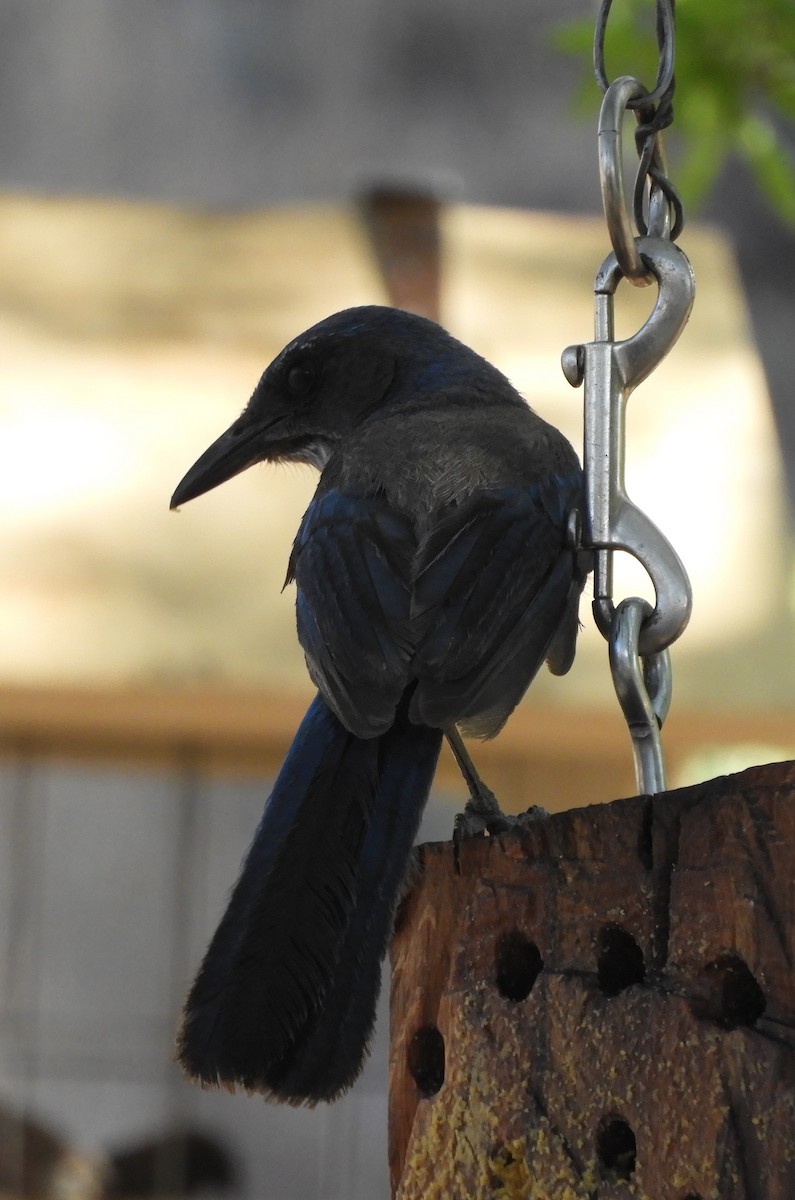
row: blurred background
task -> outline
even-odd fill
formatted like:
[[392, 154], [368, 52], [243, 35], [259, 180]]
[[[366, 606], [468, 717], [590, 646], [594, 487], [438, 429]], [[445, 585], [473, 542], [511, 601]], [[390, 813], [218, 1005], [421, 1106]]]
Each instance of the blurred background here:
[[[502, 368], [537, 408], [581, 445], [581, 400], [559, 373], [560, 350], [592, 336], [593, 274], [610, 248], [600, 211], [595, 132], [600, 96], [581, 53], [595, 10], [586, 0], [521, 2], [338, 0], [186, 0], [132, 5], [121, 0], [4, 0], [0, 10], [0, 924], [0, 1195], [175, 1194], [201, 1190], [279, 1200], [386, 1197], [386, 1017], [364, 1077], [346, 1100], [313, 1112], [277, 1109], [255, 1098], [204, 1093], [183, 1082], [170, 1056], [181, 999], [219, 915], [279, 764], [311, 693], [294, 635], [293, 594], [280, 592], [292, 538], [315, 482], [310, 470], [259, 468], [173, 515], [167, 499], [188, 465], [237, 416], [268, 360], [299, 330], [347, 304], [396, 302], [431, 313]], [[673, 354], [629, 402], [628, 489], [677, 546], [694, 581], [694, 620], [674, 652], [674, 706], [664, 733], [672, 786], [793, 754], [795, 697], [791, 504], [795, 486], [795, 425], [789, 357], [795, 329], [795, 198], [790, 167], [795, 141], [795, 19], [773, 2], [757, 7], [680, 1], [678, 126], [668, 145], [700, 209], [680, 241], [694, 263], [699, 287], [693, 319]], [[508, 808], [596, 803], [634, 792], [630, 746], [586, 601], [581, 653], [566, 679], [540, 678], [497, 742], [474, 748], [479, 765]], [[444, 759], [422, 837], [448, 838], [463, 788]], [[653, 4], [626, 0], [646, 36], [642, 70], [616, 37], [615, 69], [653, 76]], [[620, 336], [640, 328], [654, 297], [632, 288], [617, 304]], [[649, 588], [629, 566], [618, 577], [617, 594]]]

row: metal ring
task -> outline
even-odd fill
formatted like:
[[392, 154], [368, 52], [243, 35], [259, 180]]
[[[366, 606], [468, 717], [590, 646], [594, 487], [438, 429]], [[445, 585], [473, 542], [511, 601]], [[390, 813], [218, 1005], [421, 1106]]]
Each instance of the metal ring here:
[[[673, 80], [675, 63], [675, 38], [673, 6], [671, 0], [657, 0], [658, 45], [659, 49], [658, 69], [654, 89], [643, 98], [630, 100], [627, 106], [632, 109], [639, 107], [645, 101], [652, 104], [657, 104], [671, 85]], [[594, 40], [594, 73], [601, 90], [606, 93], [612, 84], [607, 79], [604, 60], [605, 38], [607, 23], [613, 0], [602, 0], [596, 21]]]
[[615, 610], [609, 641], [609, 655], [615, 690], [630, 732], [639, 794], [655, 794], [665, 790], [666, 783], [660, 731], [670, 705], [672, 680], [669, 650], [646, 656], [639, 655], [640, 630], [652, 609], [648, 602], [638, 597], [631, 597], [622, 601]]
[[644, 287], [654, 282], [654, 275], [643, 261], [637, 248], [624, 191], [622, 141], [623, 118], [630, 101], [635, 98], [643, 102], [647, 99], [646, 88], [632, 76], [621, 76], [608, 86], [601, 106], [598, 131], [599, 174], [604, 212], [612, 245], [622, 273], [633, 285]]

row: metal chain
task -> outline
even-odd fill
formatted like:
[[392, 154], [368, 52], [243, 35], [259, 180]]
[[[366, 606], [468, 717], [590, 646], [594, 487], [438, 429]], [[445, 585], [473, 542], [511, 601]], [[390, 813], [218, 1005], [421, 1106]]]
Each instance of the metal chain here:
[[[665, 236], [675, 241], [684, 228], [684, 212], [681, 199], [668, 176], [661, 132], [672, 123], [675, 80], [674, 0], [656, 0], [657, 18], [658, 71], [654, 88], [650, 91], [638, 80], [631, 76], [624, 76], [612, 82], [608, 81], [605, 65], [605, 39], [612, 0], [602, 0], [597, 18], [594, 42], [594, 70], [597, 81], [605, 95], [599, 132], [616, 140], [609, 155], [620, 163], [620, 139], [624, 110], [629, 109], [635, 112], [637, 123], [635, 140], [639, 161], [633, 192], [633, 214], [635, 228], [640, 235]], [[619, 191], [617, 187], [611, 197], [603, 197], [612, 241], [627, 278], [639, 287], [652, 283], [652, 278], [641, 266], [630, 245], [632, 236], [629, 219], [616, 221], [616, 209], [626, 210], [622, 176]]]
[[[673, 243], [684, 223], [682, 204], [668, 177], [662, 134], [673, 118], [674, 68], [674, 0], [657, 0], [657, 38], [659, 60], [656, 83], [651, 92], [635, 77], [623, 76], [609, 83], [604, 66], [604, 41], [612, 0], [601, 0], [593, 50], [596, 77], [605, 94], [600, 113], [598, 138], [600, 183], [607, 226], [614, 249], [595, 275], [595, 341], [566, 348], [561, 359], [565, 376], [574, 387], [584, 382], [584, 442], [585, 508], [582, 523], [582, 547], [594, 553], [594, 618], [608, 644], [614, 685], [631, 734], [639, 793], [652, 794], [666, 788], [660, 732], [671, 698], [670, 644], [683, 632], [691, 611], [691, 590], [686, 571], [669, 541], [649, 518], [627, 495], [624, 482], [626, 404], [629, 396], [669, 352], [688, 320], [696, 287], [687, 257]], [[658, 295], [652, 312], [640, 331], [620, 342], [614, 338], [613, 299], [622, 278], [639, 287], [657, 283]], [[615, 604], [613, 596], [613, 555], [618, 549], [632, 554], [645, 568], [655, 589], [655, 606], [635, 596]], [[622, 128], [625, 111], [634, 110], [637, 119], [636, 144], [640, 158], [631, 217], [623, 185]]]
[[[636, 110], [646, 104], [661, 105], [671, 113], [665, 123], [670, 124], [673, 115], [672, 104], [675, 81], [674, 71], [675, 61], [675, 0], [657, 0], [657, 41], [659, 53], [658, 71], [654, 89], [644, 100], [637, 99], [628, 106]], [[613, 0], [601, 0], [595, 26], [594, 47], [594, 74], [603, 93], [607, 91], [610, 85], [606, 75], [604, 47], [608, 20]]]

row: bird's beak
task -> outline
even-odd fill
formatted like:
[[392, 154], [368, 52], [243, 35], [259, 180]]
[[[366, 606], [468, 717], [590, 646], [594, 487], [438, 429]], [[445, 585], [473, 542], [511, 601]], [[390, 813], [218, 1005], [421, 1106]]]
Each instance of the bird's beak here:
[[247, 422], [244, 416], [225, 432], [205, 451], [188, 471], [178, 485], [171, 499], [170, 508], [174, 509], [225, 482], [263, 458], [264, 428], [259, 422]]

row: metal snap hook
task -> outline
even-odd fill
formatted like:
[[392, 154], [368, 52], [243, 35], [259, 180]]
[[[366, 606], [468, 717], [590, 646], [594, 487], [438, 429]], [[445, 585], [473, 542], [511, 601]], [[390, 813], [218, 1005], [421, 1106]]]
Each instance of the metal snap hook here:
[[609, 638], [615, 611], [612, 596], [612, 551], [625, 550], [641, 562], [654, 585], [656, 601], [653, 611], [645, 618], [639, 637], [639, 651], [644, 656], [662, 651], [682, 633], [690, 616], [692, 596], [688, 575], [673, 547], [649, 517], [627, 496], [624, 477], [626, 401], [635, 387], [643, 381], [674, 345], [690, 315], [696, 286], [688, 259], [679, 248], [664, 238], [639, 238], [634, 244], [646, 270], [658, 281], [658, 295], [652, 312], [638, 333], [620, 342], [614, 339], [613, 296], [624, 273], [615, 253], [608, 256], [598, 271], [595, 282], [595, 341], [566, 349], [562, 361], [565, 376], [574, 387], [584, 381], [584, 459], [586, 510], [583, 516], [583, 547], [595, 551], [593, 616], [604, 637]]

